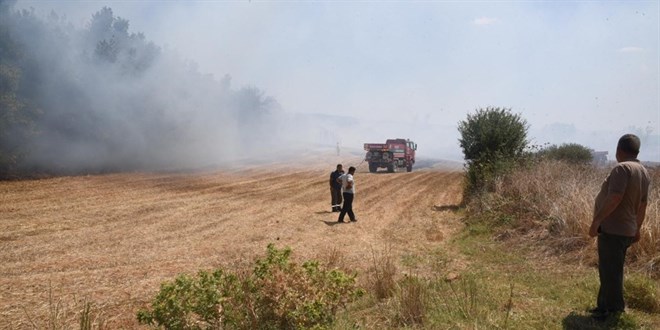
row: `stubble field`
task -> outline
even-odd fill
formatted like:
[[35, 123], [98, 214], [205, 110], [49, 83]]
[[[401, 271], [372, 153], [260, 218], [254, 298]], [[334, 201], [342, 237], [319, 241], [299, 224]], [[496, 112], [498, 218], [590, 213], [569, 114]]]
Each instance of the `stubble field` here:
[[[55, 316], [62, 321], [75, 323], [76, 302], [85, 300], [93, 302], [108, 328], [136, 328], [135, 311], [147, 306], [162, 282], [182, 273], [194, 273], [200, 269], [245, 267], [264, 254], [268, 243], [292, 247], [294, 259], [322, 258], [332, 251], [340, 251], [345, 265], [362, 273], [367, 270], [375, 253], [390, 253], [395, 261], [408, 254], [437, 249], [461, 227], [461, 222], [451, 210], [461, 201], [462, 175], [460, 168], [427, 161], [410, 173], [369, 173], [359, 155], [342, 156], [311, 154], [293, 162], [279, 162], [225, 167], [201, 172], [155, 173], [131, 173], [65, 177], [0, 183], [0, 328], [20, 329], [45, 326]], [[358, 223], [336, 224], [337, 213], [330, 213], [329, 175], [338, 161], [348, 166], [357, 164], [355, 211]]]

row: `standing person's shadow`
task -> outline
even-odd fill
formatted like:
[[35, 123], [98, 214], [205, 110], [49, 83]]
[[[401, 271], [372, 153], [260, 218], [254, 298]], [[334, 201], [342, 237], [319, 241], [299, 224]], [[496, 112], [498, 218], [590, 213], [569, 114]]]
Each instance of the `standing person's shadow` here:
[[[588, 315], [581, 315], [575, 312], [572, 312], [564, 318], [562, 322], [562, 328], [566, 330], [601, 329], [630, 328], [619, 324], [621, 320], [621, 315], [617, 314], [613, 315], [602, 321], [598, 321]], [[632, 328], [637, 328], [633, 326]]]
[[326, 220], [322, 221], [328, 226], [331, 226], [343, 224], [346, 222], [330, 221], [324, 221]]
[[[322, 222], [329, 226], [335, 226], [333, 225], [343, 224], [336, 221], [337, 220], [331, 221], [323, 220]], [[314, 212], [319, 215], [324, 214], [333, 214], [333, 213], [338, 215], [339, 214], [338, 212], [326, 211], [316, 211], [318, 212]]]

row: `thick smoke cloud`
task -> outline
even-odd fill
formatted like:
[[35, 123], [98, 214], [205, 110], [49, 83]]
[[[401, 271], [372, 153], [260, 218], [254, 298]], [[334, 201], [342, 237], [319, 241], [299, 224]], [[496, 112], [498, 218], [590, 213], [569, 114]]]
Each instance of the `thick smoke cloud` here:
[[[114, 2], [115, 12], [90, 3], [15, 1], [0, 1], [0, 177], [12, 171], [74, 173], [112, 170], [185, 168], [214, 165], [239, 159], [294, 156], [304, 149], [323, 147], [331, 151], [338, 142], [342, 150], [360, 154], [362, 142], [381, 142], [388, 138], [410, 138], [419, 144], [418, 156], [461, 161], [456, 124], [475, 109], [488, 106], [509, 107], [530, 122], [530, 140], [534, 145], [577, 143], [613, 154], [618, 136], [632, 131], [643, 139], [640, 159], [660, 161], [660, 135], [657, 128], [657, 89], [657, 51], [657, 32], [649, 32], [649, 21], [657, 22], [657, 15], [638, 16], [619, 12], [616, 17], [627, 24], [614, 26], [601, 20], [608, 7], [586, 5], [564, 26], [549, 24], [565, 11], [575, 13], [571, 4], [558, 11], [539, 11], [533, 6], [488, 6], [497, 20], [472, 21], [485, 10], [482, 6], [458, 4], [343, 4], [191, 3]], [[640, 36], [628, 41], [632, 31], [640, 31]], [[135, 26], [149, 32], [145, 35], [136, 32]], [[189, 59], [200, 61], [201, 69]]]
[[2, 1], [1, 5], [2, 57], [2, 99], [13, 98], [12, 108], [3, 103], [1, 154], [0, 168], [27, 171], [67, 172], [194, 167], [271, 152], [288, 140], [287, 120], [275, 99], [256, 87], [233, 88], [229, 74], [219, 80], [199, 72], [194, 63], [179, 57], [175, 52], [164, 50], [148, 40], [147, 36], [130, 31], [130, 22], [118, 16], [109, 8], [103, 8], [93, 15], [85, 29], [76, 28], [55, 13], [45, 19], [30, 11], [12, 12], [10, 2]]

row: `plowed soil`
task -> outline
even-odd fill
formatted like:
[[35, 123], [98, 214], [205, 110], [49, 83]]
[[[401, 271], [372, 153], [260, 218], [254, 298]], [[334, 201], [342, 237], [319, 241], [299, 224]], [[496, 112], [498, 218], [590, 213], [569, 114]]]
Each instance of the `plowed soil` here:
[[[356, 155], [344, 156], [308, 155], [299, 161], [233, 166], [204, 171], [169, 173], [133, 173], [64, 177], [35, 180], [0, 182], [0, 328], [46, 328], [49, 320], [76, 323], [77, 302], [85, 299], [94, 303], [108, 328], [138, 328], [135, 316], [137, 310], [146, 306], [158, 290], [160, 283], [182, 273], [194, 273], [199, 269], [228, 268], [248, 265], [264, 254], [268, 243], [292, 247], [294, 259], [322, 258], [333, 251], [341, 253], [346, 266], [363, 273], [370, 266], [374, 253], [389, 253], [397, 263], [406, 255], [416, 255], [448, 246], [446, 240], [461, 227], [460, 220], [451, 210], [461, 201], [461, 169], [429, 161], [422, 163], [411, 173], [368, 173], [366, 164]], [[358, 164], [354, 210], [359, 222], [342, 224], [336, 222], [338, 213], [330, 213], [329, 174], [337, 163]], [[422, 266], [417, 272], [430, 271]]]

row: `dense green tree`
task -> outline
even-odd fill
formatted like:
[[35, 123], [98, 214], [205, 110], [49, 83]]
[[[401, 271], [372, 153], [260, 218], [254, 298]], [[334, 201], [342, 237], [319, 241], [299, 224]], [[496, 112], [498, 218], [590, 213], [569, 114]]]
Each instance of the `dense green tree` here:
[[459, 122], [458, 127], [461, 136], [459, 142], [464, 154], [467, 168], [467, 191], [468, 195], [483, 188], [487, 188], [492, 179], [509, 169], [518, 159], [522, 157], [528, 144], [527, 137], [528, 124], [520, 115], [512, 113], [510, 109], [489, 107], [484, 109], [477, 109], [475, 113], [468, 115], [466, 120]]

